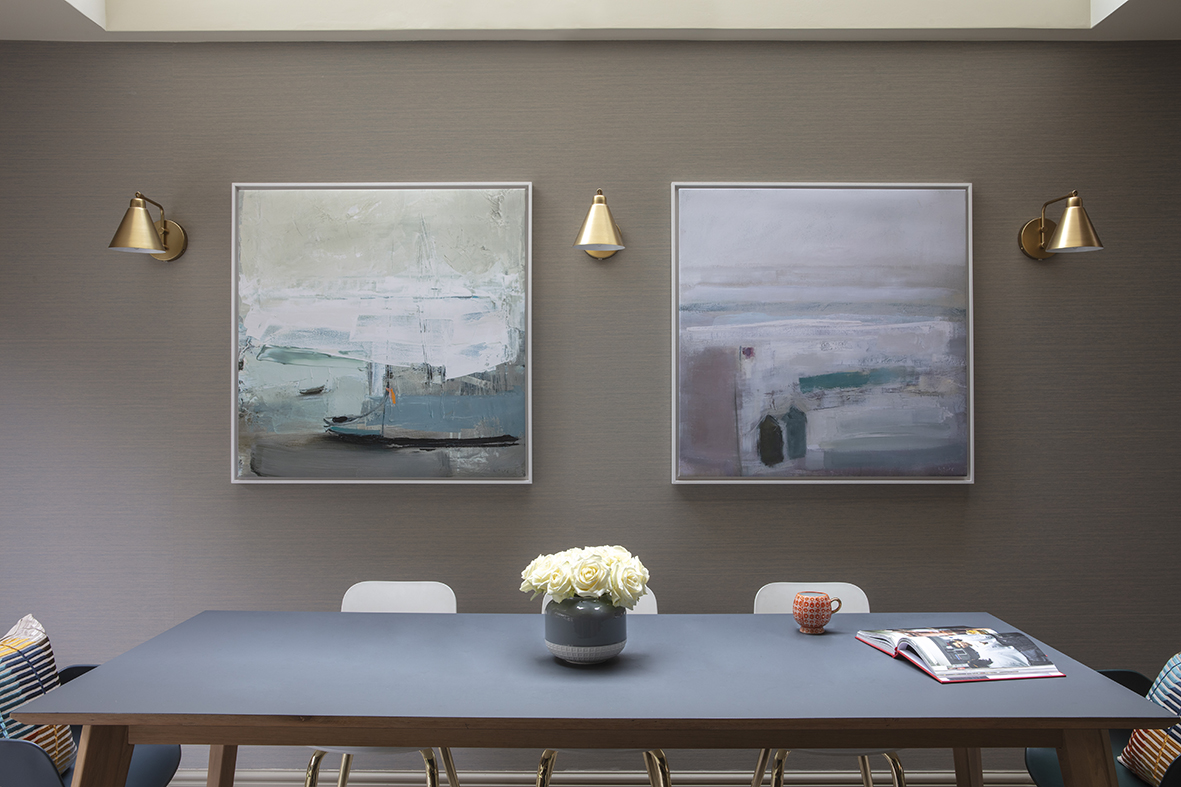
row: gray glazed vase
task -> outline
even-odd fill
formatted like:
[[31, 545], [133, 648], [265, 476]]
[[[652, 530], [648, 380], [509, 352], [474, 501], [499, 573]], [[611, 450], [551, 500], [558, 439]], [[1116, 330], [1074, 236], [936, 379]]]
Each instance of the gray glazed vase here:
[[574, 597], [560, 602], [550, 601], [544, 610], [546, 647], [561, 660], [576, 664], [592, 664], [608, 660], [621, 652], [626, 644], [626, 609], [612, 605], [609, 600]]

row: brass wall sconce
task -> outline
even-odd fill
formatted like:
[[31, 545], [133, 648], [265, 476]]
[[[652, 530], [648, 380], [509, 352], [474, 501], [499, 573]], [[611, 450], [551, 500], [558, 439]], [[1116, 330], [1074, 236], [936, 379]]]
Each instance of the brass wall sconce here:
[[573, 247], [583, 250], [589, 255], [598, 259], [605, 259], [613, 256], [616, 252], [625, 248], [620, 230], [614, 220], [601, 189], [598, 190]]
[[[1101, 250], [1103, 246], [1081, 203], [1076, 190], [1067, 195], [1047, 202], [1042, 206], [1040, 219], [1034, 218], [1024, 225], [1019, 235], [1019, 248], [1030, 259], [1041, 260], [1062, 252], [1080, 252]], [[1045, 218], [1046, 206], [1062, 200], [1068, 200], [1059, 224]]]
[[[115, 250], [150, 254], [153, 258], [163, 261], [171, 261], [180, 257], [187, 249], [187, 235], [180, 225], [167, 219], [162, 205], [137, 192], [108, 247]], [[145, 203], [151, 203], [160, 209], [161, 216], [158, 221], [153, 221]]]

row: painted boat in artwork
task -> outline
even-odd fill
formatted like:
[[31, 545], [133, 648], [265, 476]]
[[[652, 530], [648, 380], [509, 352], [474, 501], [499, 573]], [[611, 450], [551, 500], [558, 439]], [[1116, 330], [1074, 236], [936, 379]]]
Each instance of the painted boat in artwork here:
[[382, 394], [367, 396], [359, 414], [324, 418], [326, 432], [342, 441], [398, 448], [497, 447], [519, 445], [525, 429], [525, 402], [523, 392], [515, 391], [475, 395], [452, 394], [396, 395], [391, 389]]

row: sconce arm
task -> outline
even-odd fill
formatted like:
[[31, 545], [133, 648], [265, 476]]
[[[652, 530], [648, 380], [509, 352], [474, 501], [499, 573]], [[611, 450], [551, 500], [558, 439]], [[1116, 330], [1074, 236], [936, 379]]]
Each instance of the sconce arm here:
[[1051, 204], [1074, 197], [1078, 196], [1077, 190], [1071, 191], [1071, 193], [1044, 203], [1041, 209], [1041, 217], [1039, 230], [1040, 240], [1040, 247], [1044, 249], [1045, 245], [1045, 212], [1047, 207]]
[[[166, 222], [165, 209], [161, 204], [145, 196], [141, 193], [137, 191], [134, 197], [141, 199], [154, 205], [160, 209], [161, 214], [161, 218], [160, 220], [162, 225]], [[1043, 208], [1043, 219], [1044, 217], [1044, 206]]]

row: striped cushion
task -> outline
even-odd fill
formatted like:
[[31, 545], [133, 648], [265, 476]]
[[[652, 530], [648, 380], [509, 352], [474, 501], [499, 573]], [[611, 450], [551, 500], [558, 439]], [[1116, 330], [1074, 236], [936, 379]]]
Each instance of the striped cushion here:
[[[1173, 761], [1181, 755], [1181, 723], [1164, 730], [1135, 730], [1123, 752], [1119, 756], [1120, 762], [1146, 782], [1158, 787], [1165, 772]], [[1152, 685], [1147, 697], [1176, 715], [1181, 715], [1181, 652], [1169, 660]]]
[[65, 772], [73, 762], [76, 750], [67, 725], [25, 725], [10, 717], [11, 712], [27, 701], [43, 694], [59, 685], [57, 670], [50, 643], [43, 626], [29, 614], [19, 621], [0, 642], [0, 738], [28, 740], [41, 746], [52, 758], [59, 772]]

